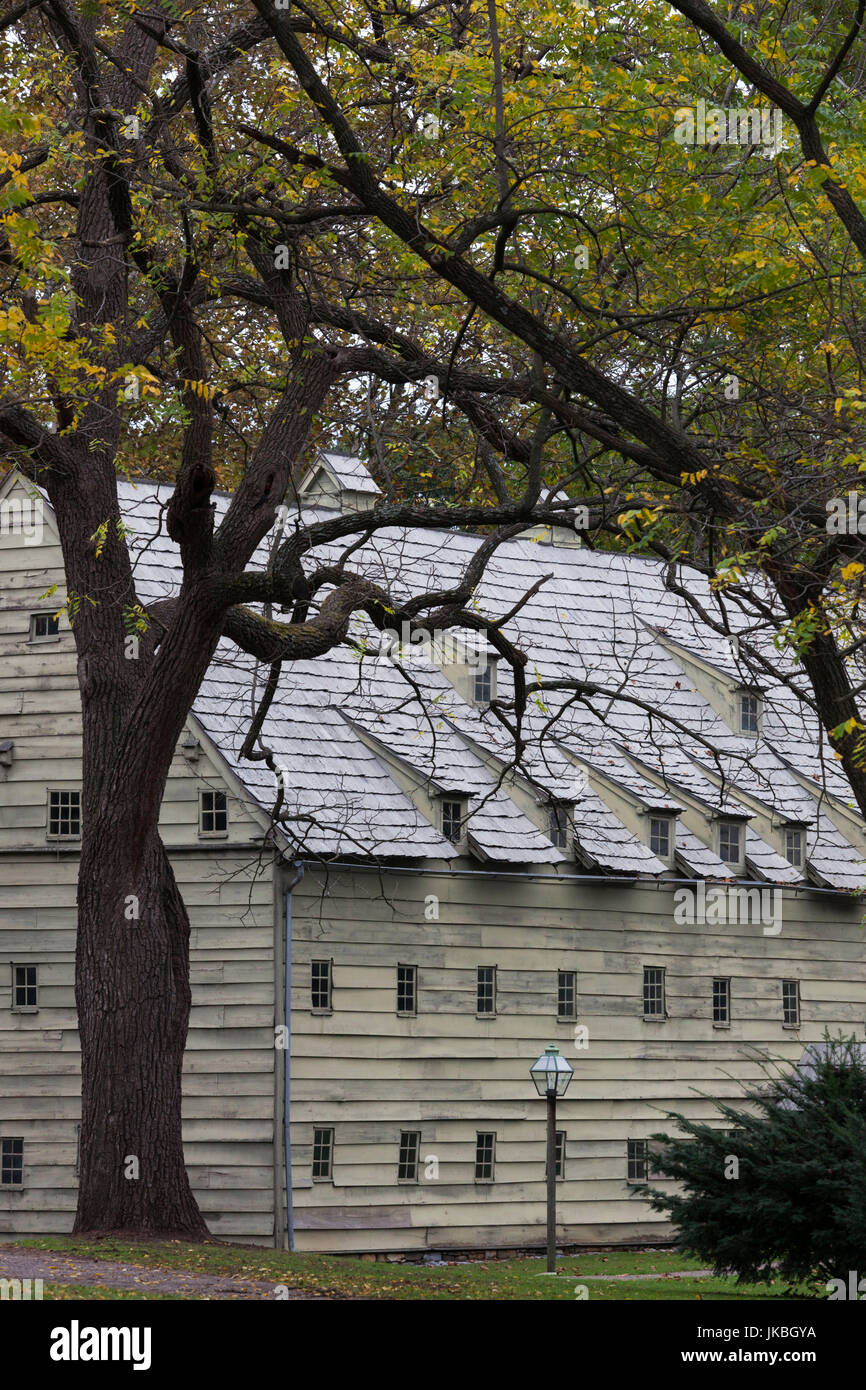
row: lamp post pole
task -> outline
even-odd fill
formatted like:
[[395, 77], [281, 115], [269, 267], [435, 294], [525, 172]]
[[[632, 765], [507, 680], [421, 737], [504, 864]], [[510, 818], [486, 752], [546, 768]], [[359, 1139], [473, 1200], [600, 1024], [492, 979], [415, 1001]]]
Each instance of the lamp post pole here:
[[556, 1087], [547, 1091], [547, 1272], [553, 1274], [556, 1270]]
[[529, 1071], [539, 1096], [545, 1098], [547, 1103], [547, 1188], [547, 1227], [546, 1246], [548, 1274], [556, 1274], [556, 1159], [557, 1155], [556, 1106], [557, 1096], [564, 1095], [573, 1074], [573, 1069], [555, 1045], [550, 1045]]

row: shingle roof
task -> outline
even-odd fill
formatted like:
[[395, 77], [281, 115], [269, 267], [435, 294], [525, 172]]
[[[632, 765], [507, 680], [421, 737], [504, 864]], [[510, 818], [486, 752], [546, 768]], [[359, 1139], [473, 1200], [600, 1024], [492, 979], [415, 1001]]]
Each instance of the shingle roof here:
[[[850, 804], [851, 792], [808, 710], [784, 684], [767, 679], [761, 737], [747, 738], [731, 729], [697, 686], [681, 653], [697, 656], [733, 687], [744, 675], [729, 646], [665, 585], [662, 565], [646, 557], [542, 545], [520, 536], [497, 549], [474, 598], [481, 612], [495, 618], [509, 611], [542, 574], [550, 576], [504, 629], [528, 655], [527, 680], [588, 679], [624, 698], [575, 699], [571, 692], [543, 691], [531, 699], [522, 730], [528, 746], [516, 783], [508, 779], [513, 747], [503, 725], [486, 709], [469, 704], [423, 651], [413, 653], [409, 670], [423, 697], [423, 706], [391, 660], [380, 654], [379, 636], [362, 615], [353, 622], [352, 636], [369, 644], [364, 657], [347, 644], [314, 661], [287, 663], [261, 738], [286, 768], [287, 808], [296, 819], [285, 831], [304, 850], [335, 855], [451, 859], [457, 851], [441, 834], [429, 807], [446, 791], [468, 799], [470, 849], [484, 859], [568, 867], [588, 865], [603, 873], [731, 878], [734, 872], [684, 819], [699, 806], [713, 815], [745, 816], [747, 875], [785, 884], [802, 878], [753, 824], [762, 818], [805, 825], [808, 865], [814, 881], [846, 891], [866, 887], [863, 856], [834, 812], [834, 799]], [[425, 587], [446, 588], [456, 580], [480, 541], [459, 531], [380, 530], [350, 560], [401, 600]], [[240, 761], [239, 750], [248, 726], [256, 662], [223, 642], [194, 705], [195, 714], [258, 804], [269, 811], [275, 799], [274, 777], [263, 763]], [[121, 505], [135, 536], [136, 580], [143, 603], [178, 591], [180, 557], [158, 523], [172, 490], [168, 485], [120, 483]], [[614, 791], [633, 808], [634, 818], [666, 807], [676, 819], [676, 867], [667, 869], [632, 826]], [[575, 846], [560, 851], [550, 841], [544, 799], [575, 800]], [[681, 578], [707, 608], [714, 602], [703, 576], [683, 571]], [[508, 663], [498, 662], [499, 696], [513, 694]], [[358, 488], [352, 460], [336, 455], [349, 470], [344, 486]], [[266, 565], [271, 537], [253, 561]], [[316, 563], [340, 551], [317, 550]], [[229, 499], [216, 498], [218, 516]]]
[[344, 488], [350, 491], [381, 495], [381, 490], [361, 460], [357, 457], [331, 451], [321, 451], [320, 458], [325, 463], [337, 482]]

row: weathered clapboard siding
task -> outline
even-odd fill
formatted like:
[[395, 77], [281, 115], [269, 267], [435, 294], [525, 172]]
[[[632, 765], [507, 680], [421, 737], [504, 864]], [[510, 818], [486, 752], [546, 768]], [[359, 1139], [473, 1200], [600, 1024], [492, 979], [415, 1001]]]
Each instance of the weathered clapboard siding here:
[[[760, 922], [714, 928], [677, 925], [671, 886], [600, 887], [550, 878], [387, 874], [345, 870], [329, 874], [327, 896], [313, 871], [295, 891], [293, 907], [292, 1127], [295, 1220], [298, 1248], [382, 1250], [538, 1243], [544, 1217], [544, 1112], [527, 1070], [547, 1042], [555, 1040], [576, 1069], [570, 1090], [558, 1108], [558, 1126], [566, 1131], [566, 1176], [559, 1184], [559, 1233], [564, 1241], [625, 1240], [665, 1234], [667, 1227], [627, 1182], [627, 1139], [646, 1138], [664, 1126], [667, 1109], [719, 1123], [710, 1097], [739, 1099], [743, 1083], [760, 1079], [760, 1055], [796, 1059], [825, 1029], [861, 1032], [866, 1014], [866, 971], [857, 904], [815, 894], [786, 895], [780, 936], [764, 936]], [[643, 1021], [643, 965], [665, 966], [667, 1020]], [[310, 1012], [310, 961], [333, 959], [333, 1013]], [[315, 1126], [335, 1129], [333, 1182], [310, 1181]], [[400, 1130], [420, 1130], [420, 1176], [413, 1184], [396, 1180]], [[396, 1014], [396, 964], [418, 967], [418, 1015], [406, 1019]], [[476, 966], [497, 965], [497, 1016], [475, 1017]], [[497, 1133], [494, 1183], [474, 1181], [475, 1134], [488, 1129]], [[565, 1024], [556, 1018], [556, 971], [577, 971], [577, 1020]], [[712, 1023], [712, 977], [730, 978], [733, 1022], [723, 1029]], [[800, 979], [801, 1027], [783, 1027], [781, 979]], [[437, 895], [439, 920], [425, 920], [425, 897]], [[588, 1029], [588, 1047], [575, 1046], [575, 1025]], [[437, 1159], [438, 1177], [425, 1177], [425, 1157]]]
[[[232, 897], [242, 899], [243, 924], [237, 902], [221, 903], [213, 864], [202, 855], [180, 854], [172, 860], [198, 942], [221, 957], [218, 962], [199, 959], [197, 947], [192, 960], [193, 1007], [184, 1081], [184, 1141], [191, 1181], [214, 1234], [239, 1239], [274, 1239], [274, 1149], [282, 1140], [274, 1125], [275, 1090], [273, 924], [273, 890], [270, 874], [251, 876], [249, 851], [233, 849], [227, 867], [239, 876]], [[27, 926], [10, 925], [21, 909], [4, 906], [0, 932], [0, 1062], [6, 1080], [0, 1090], [0, 1134], [25, 1138], [25, 1183], [21, 1192], [0, 1191], [0, 1234], [69, 1230], [76, 1201], [75, 1159], [76, 1128], [80, 1113], [78, 1047], [73, 989], [74, 953], [74, 862], [63, 860], [63, 883], [51, 884]], [[11, 961], [39, 964], [39, 1013], [11, 1012]], [[4, 882], [33, 902], [35, 861], [5, 854], [0, 862]], [[254, 941], [259, 959], [248, 959], [248, 940]], [[55, 865], [41, 861], [43, 883]]]

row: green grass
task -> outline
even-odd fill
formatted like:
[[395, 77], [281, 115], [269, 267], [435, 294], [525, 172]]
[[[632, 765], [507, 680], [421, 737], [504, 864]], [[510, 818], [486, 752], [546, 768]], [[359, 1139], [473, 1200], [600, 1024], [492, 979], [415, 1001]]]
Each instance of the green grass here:
[[[74, 1257], [113, 1260], [149, 1269], [162, 1268], [185, 1272], [236, 1276], [269, 1284], [341, 1296], [410, 1300], [575, 1300], [575, 1286], [587, 1275], [647, 1274], [660, 1277], [638, 1281], [587, 1281], [588, 1301], [799, 1299], [820, 1296], [814, 1288], [802, 1287], [792, 1291], [781, 1281], [767, 1285], [737, 1285], [733, 1279], [707, 1277], [664, 1279], [669, 1271], [701, 1269], [700, 1262], [672, 1251], [622, 1251], [560, 1258], [557, 1277], [543, 1276], [544, 1261], [518, 1257], [437, 1268], [325, 1255], [301, 1254], [218, 1244], [190, 1245], [179, 1242], [152, 1245], [109, 1239], [87, 1241], [66, 1237], [19, 1240], [18, 1245], [41, 1250], [62, 1252]], [[175, 1298], [188, 1296], [112, 1290], [103, 1287], [46, 1285], [46, 1298]]]

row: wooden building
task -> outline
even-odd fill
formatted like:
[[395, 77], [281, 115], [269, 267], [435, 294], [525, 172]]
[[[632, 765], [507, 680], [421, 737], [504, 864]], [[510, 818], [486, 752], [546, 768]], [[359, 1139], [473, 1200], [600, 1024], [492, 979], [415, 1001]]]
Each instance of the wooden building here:
[[[713, 1097], [735, 1097], [770, 1058], [796, 1059], [827, 1030], [864, 1035], [866, 970], [861, 922], [866, 841], [848, 790], [798, 698], [781, 682], [755, 685], [736, 649], [666, 587], [654, 561], [591, 551], [535, 531], [499, 549], [476, 597], [485, 613], [507, 614], [541, 575], [549, 576], [505, 629], [527, 651], [532, 679], [588, 679], [614, 695], [586, 700], [555, 689], [533, 698], [526, 726], [529, 750], [515, 773], [507, 733], [489, 711], [490, 698], [509, 695], [509, 674], [471, 633], [438, 634], [404, 649], [358, 622], [351, 644], [317, 661], [288, 666], [262, 733], [279, 771], [238, 758], [263, 671], [227, 644], [215, 659], [178, 747], [162, 810], [162, 830], [191, 917], [193, 1008], [185, 1072], [184, 1135], [190, 1178], [212, 1233], [223, 1238], [315, 1250], [387, 1252], [533, 1246], [541, 1241], [544, 1216], [544, 1115], [528, 1067], [554, 1041], [576, 1070], [560, 1116], [559, 1237], [568, 1244], [662, 1238], [668, 1229], [641, 1196], [653, 1159], [648, 1139], [672, 1109], [711, 1119]], [[0, 487], [0, 1237], [70, 1230], [76, 1201], [79, 1053], [73, 985], [81, 733], [76, 666], [57, 531], [46, 500], [14, 473]], [[458, 532], [381, 532], [352, 558], [400, 593], [452, 583], [479, 542]], [[178, 552], [159, 528], [166, 486], [121, 484], [124, 517], [136, 533], [138, 590], [144, 604], [177, 588]], [[317, 460], [302, 491], [306, 508], [368, 509], [380, 494], [361, 463], [330, 453]], [[286, 790], [283, 824], [271, 825], [278, 777]], [[684, 576], [705, 609], [714, 603], [698, 575]]]

